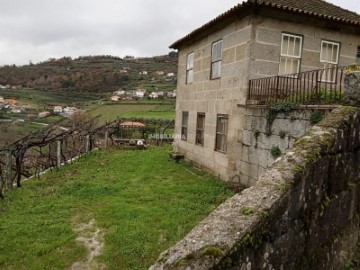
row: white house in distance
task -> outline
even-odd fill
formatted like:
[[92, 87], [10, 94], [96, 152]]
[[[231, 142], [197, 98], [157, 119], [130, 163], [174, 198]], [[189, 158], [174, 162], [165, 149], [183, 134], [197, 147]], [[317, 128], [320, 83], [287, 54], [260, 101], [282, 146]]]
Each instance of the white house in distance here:
[[175, 76], [175, 74], [173, 73], [167, 73], [166, 77], [171, 78]]
[[151, 92], [151, 95], [150, 93], [149, 98], [156, 99], [158, 98], [158, 92]]
[[0, 103], [5, 103], [5, 101], [3, 97], [1, 95], [0, 97]]
[[111, 101], [119, 101], [120, 97], [116, 95], [112, 96], [110, 98]]
[[126, 95], [126, 91], [119, 89], [121, 90], [114, 91], [113, 94], [115, 96], [119, 96]]
[[58, 114], [62, 113], [63, 109], [62, 106], [54, 106], [53, 108], [53, 112], [54, 114]]
[[144, 98], [146, 91], [145, 89], [138, 89], [136, 90], [135, 90], [133, 94], [134, 94], [135, 97], [140, 98]]
[[16, 108], [12, 108], [11, 111], [13, 113], [21, 113], [21, 109], [17, 107]]
[[79, 111], [79, 109], [75, 107], [65, 107], [63, 110], [62, 115], [65, 117], [69, 117], [75, 113]]
[[50, 115], [50, 112], [48, 111], [42, 111], [44, 112], [40, 112], [38, 115], [39, 118], [44, 118]]
[[164, 75], [164, 71], [156, 71], [155, 74], [158, 75]]
[[164, 97], [165, 94], [164, 91], [158, 91], [160, 92], [156, 92], [158, 93], [158, 97]]
[[170, 98], [176, 98], [176, 90], [168, 92], [167, 93], [167, 97]]

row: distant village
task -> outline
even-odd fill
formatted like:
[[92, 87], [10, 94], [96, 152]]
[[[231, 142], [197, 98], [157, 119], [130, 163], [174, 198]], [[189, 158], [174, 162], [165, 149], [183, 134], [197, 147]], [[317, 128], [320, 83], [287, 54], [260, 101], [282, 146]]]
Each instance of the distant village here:
[[[165, 99], [163, 98], [175, 99], [176, 97], [176, 90], [170, 91], [152, 91], [150, 92], [145, 89], [137, 89], [133, 91], [126, 91], [120, 89], [114, 92], [113, 93], [113, 94], [110, 98], [111, 101], [131, 100], [148, 99]], [[165, 80], [171, 81], [174, 79], [175, 75], [174, 73], [167, 73], [166, 76], [164, 71], [157, 71], [153, 74], [160, 76], [165, 76]], [[148, 75], [148, 71], [141, 71], [140, 70], [139, 75]], [[120, 72], [127, 73], [127, 69], [125, 69], [120, 71]]]
[[[52, 114], [58, 115], [64, 117], [71, 117], [73, 114], [79, 112], [84, 111], [80, 109], [75, 107], [65, 106], [66, 107], [58, 106], [53, 106], [53, 110], [51, 111], [49, 110], [39, 111], [36, 115], [33, 111], [34, 111], [32, 107], [28, 105], [18, 104], [17, 100], [13, 98], [5, 99], [4, 97], [0, 96], [0, 110], [3, 110], [9, 113], [16, 114], [24, 114], [24, 113], [32, 111], [32, 112], [33, 113], [28, 113], [25, 118], [32, 120], [38, 119], [45, 118], [51, 115]], [[1, 119], [0, 122], [3, 122], [12, 121], [11, 119]]]
[[148, 92], [147, 90], [143, 89], [137, 89], [133, 91], [130, 91], [120, 90], [113, 92], [113, 94], [110, 98], [111, 101], [132, 100], [136, 100], [148, 98], [146, 99], [164, 99], [166, 98], [171, 99], [175, 99], [176, 97], [176, 90], [170, 91], [156, 91]]

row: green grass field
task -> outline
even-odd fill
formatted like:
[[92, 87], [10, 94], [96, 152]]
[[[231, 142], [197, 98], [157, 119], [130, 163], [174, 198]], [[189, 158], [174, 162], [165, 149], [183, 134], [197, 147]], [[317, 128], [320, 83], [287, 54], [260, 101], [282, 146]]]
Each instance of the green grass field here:
[[67, 269], [76, 261], [86, 260], [87, 249], [75, 240], [79, 234], [73, 230], [79, 223], [87, 223], [94, 218], [96, 225], [104, 234], [104, 245], [103, 254], [95, 260], [105, 265], [106, 269], [146, 269], [158, 258], [159, 254], [182, 238], [200, 221], [222, 202], [233, 194], [222, 182], [183, 163], [177, 164], [167, 157], [170, 146], [159, 148], [153, 148], [143, 151], [127, 151], [93, 152], [79, 161], [43, 176], [38, 180], [25, 181], [22, 188], [16, 190], [0, 203], [0, 269]]
[[137, 117], [140, 118], [151, 118], [166, 119], [171, 120], [175, 118], [175, 106], [172, 104], [147, 104], [139, 103], [129, 104], [120, 104], [104, 105], [93, 109], [88, 112], [93, 116], [101, 115], [99, 120], [101, 123], [110, 122], [122, 117], [127, 118]]
[[23, 89], [0, 89], [0, 96], [3, 96], [5, 98], [14, 98], [19, 100], [20, 104], [27, 104], [37, 108], [41, 109], [50, 105], [64, 105], [73, 106], [86, 102], [94, 102], [107, 96], [109, 94], [103, 93], [93, 93], [79, 92], [75, 92], [67, 91], [69, 92], [59, 91], [48, 91], [38, 90], [25, 88]]

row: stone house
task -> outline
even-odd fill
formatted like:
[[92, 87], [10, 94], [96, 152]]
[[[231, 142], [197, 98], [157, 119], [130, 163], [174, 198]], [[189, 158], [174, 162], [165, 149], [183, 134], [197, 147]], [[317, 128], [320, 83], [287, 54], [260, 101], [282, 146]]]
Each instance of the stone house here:
[[174, 151], [180, 152], [188, 159], [225, 180], [229, 180], [235, 175], [242, 175], [241, 160], [245, 154], [242, 139], [244, 127], [247, 121], [244, 107], [248, 102], [249, 80], [284, 74], [292, 74], [312, 70], [354, 64], [360, 57], [360, 15], [321, 0], [249, 0], [236, 6], [172, 44], [170, 48], [179, 50], [175, 131], [177, 135], [174, 144]]

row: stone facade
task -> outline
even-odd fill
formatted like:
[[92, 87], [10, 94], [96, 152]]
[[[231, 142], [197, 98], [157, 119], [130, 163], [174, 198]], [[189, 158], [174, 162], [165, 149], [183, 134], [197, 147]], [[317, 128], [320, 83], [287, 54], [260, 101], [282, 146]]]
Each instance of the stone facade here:
[[[203, 169], [211, 172], [226, 181], [239, 181], [246, 186], [254, 184], [254, 177], [271, 163], [257, 164], [258, 172], [252, 172], [251, 180], [247, 177], [240, 179], [244, 175], [250, 176], [248, 171], [255, 171], [254, 167], [247, 167], [249, 157], [248, 144], [241, 138], [246, 138], [247, 134], [255, 131], [248, 128], [246, 119], [249, 114], [249, 109], [237, 106], [246, 104], [249, 80], [278, 74], [282, 33], [292, 33], [303, 37], [303, 46], [300, 71], [304, 71], [321, 68], [320, 57], [321, 39], [341, 42], [339, 65], [348, 65], [353, 63], [356, 59], [357, 46], [360, 45], [360, 35], [328, 29], [313, 22], [308, 24], [302, 20], [287, 18], [283, 20], [277, 19], [273, 16], [263, 16], [252, 14], [228, 24], [217, 31], [200, 40], [179, 49], [178, 81], [178, 93], [176, 107], [176, 124], [175, 131], [177, 135], [181, 134], [182, 118], [182, 112], [189, 112], [187, 141], [181, 140], [179, 135], [174, 143], [174, 150], [180, 153]], [[228, 114], [227, 153], [215, 151], [215, 145], [217, 118], [218, 114]], [[212, 43], [223, 39], [221, 70], [221, 77], [217, 79], [210, 79], [211, 63], [211, 51]], [[196, 145], [196, 131], [197, 113], [205, 113], [204, 145]], [[187, 57], [189, 53], [194, 53], [193, 83], [186, 84], [186, 65]], [[299, 122], [289, 123], [289, 129], [292, 130], [292, 124], [298, 125]], [[306, 125], [301, 129], [306, 132]]]
[[242, 143], [242, 151], [240, 156], [236, 163], [236, 171], [238, 174], [231, 180], [236, 184], [248, 187], [253, 186], [256, 182], [259, 175], [272, 165], [277, 157], [271, 154], [271, 150], [278, 147], [282, 153], [290, 149], [293, 145], [296, 139], [300, 138], [311, 127], [310, 118], [313, 113], [327, 113], [326, 111], [310, 110], [300, 109], [302, 108], [295, 109], [287, 114], [281, 113], [277, 114], [275, 119], [270, 125], [268, 122], [269, 109], [254, 109], [248, 108], [243, 110], [244, 114], [241, 120], [243, 124], [243, 128], [239, 132], [238, 141]]
[[161, 255], [159, 259], [150, 269], [155, 270], [177, 269], [181, 270], [194, 269], [198, 270], [219, 269], [239, 270], [252, 269], [310, 269], [327, 270], [348, 269], [344, 266], [351, 261], [358, 247], [359, 236], [360, 168], [360, 108], [339, 107], [326, 116], [322, 122], [308, 130], [306, 135], [297, 140], [292, 149], [282, 156], [268, 169], [261, 175], [255, 185], [230, 198], [200, 223], [182, 240]]
[[360, 70], [356, 70], [358, 71], [353, 71], [346, 74], [345, 79], [345, 85], [344, 94], [345, 100], [348, 105], [356, 106], [360, 106]]

